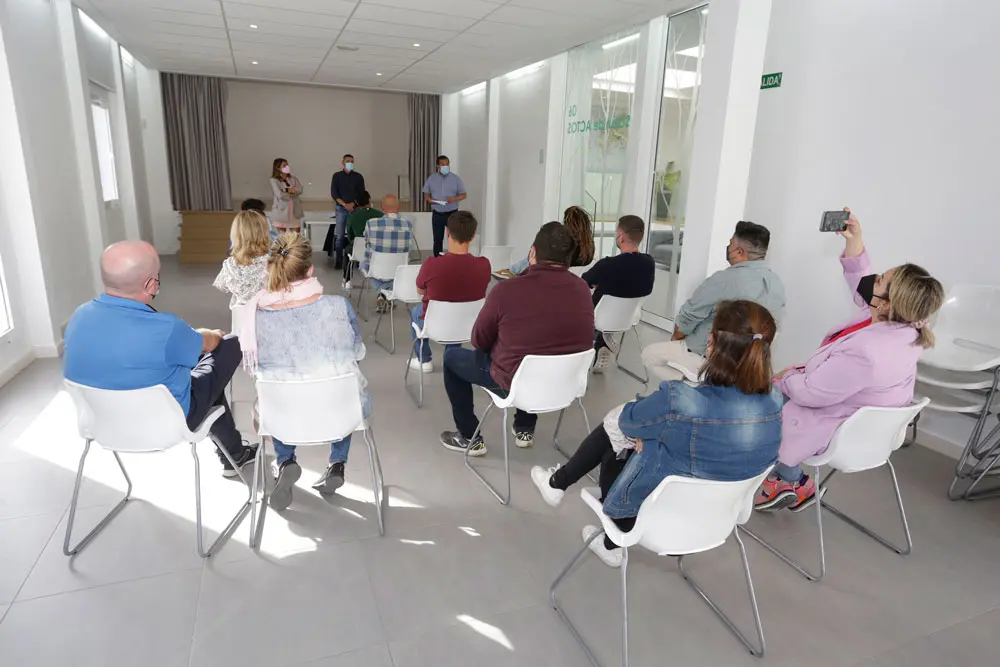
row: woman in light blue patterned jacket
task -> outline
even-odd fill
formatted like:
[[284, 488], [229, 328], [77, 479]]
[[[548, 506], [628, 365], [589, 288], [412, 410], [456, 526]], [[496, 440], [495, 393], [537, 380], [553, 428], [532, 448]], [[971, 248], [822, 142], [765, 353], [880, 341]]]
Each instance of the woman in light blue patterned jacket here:
[[[295, 233], [286, 233], [279, 236], [274, 243], [268, 263], [269, 280], [267, 290], [256, 296], [255, 324], [252, 328], [257, 341], [241, 340], [245, 354], [254, 358], [260, 378], [274, 380], [327, 378], [351, 373], [358, 376], [364, 416], [370, 415], [370, 401], [358, 363], [366, 354], [354, 310], [347, 299], [338, 295], [324, 295], [320, 284], [313, 276], [311, 249], [303, 237]], [[273, 439], [276, 456], [273, 471], [276, 483], [268, 501], [275, 510], [283, 510], [291, 503], [293, 486], [302, 473], [295, 456], [295, 447]], [[345, 483], [344, 471], [351, 440], [350, 436], [331, 444], [329, 465], [313, 488], [323, 494], [332, 493]]]

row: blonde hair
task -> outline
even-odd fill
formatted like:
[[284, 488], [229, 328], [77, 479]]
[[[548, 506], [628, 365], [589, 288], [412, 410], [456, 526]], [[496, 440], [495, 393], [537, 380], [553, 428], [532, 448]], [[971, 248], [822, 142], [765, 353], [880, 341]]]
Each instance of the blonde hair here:
[[914, 344], [928, 349], [934, 345], [934, 337], [928, 321], [940, 308], [944, 302], [945, 294], [941, 283], [920, 266], [913, 264], [905, 264], [896, 268], [892, 275], [888, 296], [890, 307], [889, 321], [911, 324], [917, 331], [918, 337]]
[[272, 245], [268, 265], [268, 292], [281, 292], [287, 290], [292, 283], [307, 278], [310, 269], [313, 265], [311, 257], [312, 250], [307, 240], [296, 232], [287, 232], [278, 236]]
[[270, 246], [269, 224], [267, 219], [261, 212], [250, 210], [237, 212], [231, 227], [230, 238], [232, 245], [231, 255], [238, 265], [246, 266], [251, 264], [253, 260], [267, 254]]

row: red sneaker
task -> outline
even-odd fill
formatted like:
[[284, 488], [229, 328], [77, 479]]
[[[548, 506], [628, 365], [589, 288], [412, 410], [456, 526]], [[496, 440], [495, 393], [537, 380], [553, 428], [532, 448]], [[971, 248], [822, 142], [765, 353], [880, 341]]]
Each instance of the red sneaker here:
[[775, 511], [786, 508], [796, 512], [801, 511], [811, 506], [815, 500], [815, 485], [812, 477], [806, 476], [798, 483], [792, 483], [776, 478], [769, 478], [765, 480], [755, 501], [755, 509], [761, 511]]

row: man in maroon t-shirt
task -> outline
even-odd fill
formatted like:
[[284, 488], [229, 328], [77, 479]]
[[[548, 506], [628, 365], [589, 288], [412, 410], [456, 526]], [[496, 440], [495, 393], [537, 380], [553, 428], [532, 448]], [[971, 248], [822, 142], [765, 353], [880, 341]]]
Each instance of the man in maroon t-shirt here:
[[[567, 270], [576, 252], [576, 242], [561, 222], [551, 222], [542, 226], [535, 238], [529, 256], [529, 267], [522, 275], [496, 285], [491, 292], [473, 328], [471, 341], [474, 349], [455, 347], [445, 351], [443, 362], [443, 380], [452, 408], [455, 430], [441, 433], [441, 445], [454, 451], [468, 452], [469, 456], [482, 456], [487, 452], [482, 436], [478, 434], [479, 421], [474, 410], [473, 385], [483, 386], [500, 396], [506, 396], [510, 389], [514, 374], [525, 356], [572, 354], [593, 348], [594, 313], [589, 286]], [[517, 447], [532, 446], [537, 416], [517, 410], [512, 421]]]
[[[446, 227], [448, 247], [447, 254], [430, 258], [422, 265], [416, 280], [417, 291], [424, 296], [422, 304], [411, 309], [411, 322], [423, 327], [423, 318], [429, 301], [458, 302], [477, 301], [484, 298], [491, 278], [491, 267], [488, 259], [469, 254], [469, 247], [476, 234], [478, 222], [469, 211], [455, 211], [447, 220]], [[429, 342], [424, 340], [421, 345], [414, 341], [415, 356], [410, 363], [411, 369], [418, 370], [423, 364], [423, 372], [431, 372], [433, 368]], [[411, 333], [414, 339], [416, 335], [411, 326]]]

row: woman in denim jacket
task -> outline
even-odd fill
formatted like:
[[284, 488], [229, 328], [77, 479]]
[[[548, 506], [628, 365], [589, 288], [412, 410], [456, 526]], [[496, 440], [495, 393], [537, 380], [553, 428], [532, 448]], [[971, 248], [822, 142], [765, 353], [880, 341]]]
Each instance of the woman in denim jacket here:
[[[669, 475], [724, 481], [744, 480], [760, 474], [776, 462], [781, 438], [782, 396], [772, 387], [770, 345], [777, 329], [774, 319], [765, 308], [749, 300], [718, 303], [706, 353], [707, 358], [698, 387], [679, 381], [664, 382], [648, 397], [626, 404], [619, 418], [619, 428], [635, 445], [617, 455], [603, 425], [594, 430], [565, 465], [547, 469], [537, 466], [531, 470], [531, 478], [548, 504], [558, 506], [566, 489], [600, 464], [600, 484], [604, 512], [624, 531], [631, 530], [643, 500]], [[608, 566], [619, 567], [622, 560], [622, 549], [605, 537], [604, 542], [593, 540], [589, 546]], [[582, 532], [585, 542], [600, 528], [587, 525]]]

